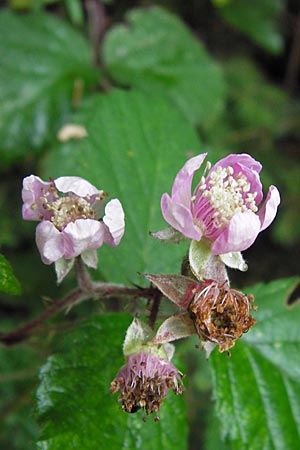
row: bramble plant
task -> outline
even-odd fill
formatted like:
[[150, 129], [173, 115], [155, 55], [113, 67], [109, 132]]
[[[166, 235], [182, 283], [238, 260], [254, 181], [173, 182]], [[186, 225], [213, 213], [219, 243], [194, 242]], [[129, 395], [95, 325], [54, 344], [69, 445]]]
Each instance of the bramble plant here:
[[[281, 278], [266, 284], [260, 281], [245, 288], [246, 272], [251, 275], [263, 261], [274, 258], [261, 246], [265, 235], [286, 242], [280, 231], [289, 223], [292, 236], [296, 235], [284, 199], [293, 190], [282, 174], [288, 166], [288, 157], [272, 157], [281, 122], [280, 110], [292, 108], [286, 92], [266, 81], [250, 60], [234, 56], [220, 62], [176, 14], [157, 6], [130, 8], [116, 2], [86, 1], [26, 2], [12, 2], [0, 11], [3, 56], [0, 133], [2, 145], [0, 152], [5, 170], [14, 173], [14, 182], [0, 196], [13, 220], [3, 217], [2, 242], [10, 262], [0, 254], [0, 290], [6, 294], [22, 295], [17, 306], [27, 316], [22, 321], [4, 296], [4, 305], [10, 314], [0, 333], [4, 407], [13, 413], [5, 418], [0, 443], [3, 448], [56, 450], [143, 449], [297, 450], [300, 442], [300, 370], [299, 307], [292, 298], [299, 283], [299, 277]], [[209, 13], [248, 36], [244, 45], [260, 46], [267, 52], [281, 52], [284, 46], [274, 18], [282, 11], [269, 0], [262, 4], [255, 0], [256, 18], [250, 14], [246, 2], [211, 0]], [[259, 107], [253, 104], [256, 94], [262, 100]], [[285, 125], [284, 132], [293, 133], [293, 125]], [[124, 13], [123, 25], [115, 19]], [[249, 258], [248, 250], [261, 255]], [[180, 2], [172, 2], [175, 12]]]

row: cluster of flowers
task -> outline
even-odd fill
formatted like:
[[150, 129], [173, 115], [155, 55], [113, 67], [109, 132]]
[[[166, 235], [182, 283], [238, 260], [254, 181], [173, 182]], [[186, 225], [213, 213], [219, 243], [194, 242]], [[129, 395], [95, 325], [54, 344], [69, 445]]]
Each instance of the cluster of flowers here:
[[[259, 174], [263, 166], [247, 154], [232, 154], [220, 160], [212, 167], [207, 163], [198, 183], [192, 192], [192, 183], [195, 172], [200, 168], [207, 154], [203, 153], [188, 160], [176, 176], [172, 188], [171, 195], [164, 193], [161, 199], [162, 214], [170, 227], [152, 234], [158, 239], [172, 242], [186, 238], [190, 239], [189, 262], [194, 278], [170, 274], [145, 274], [146, 278], [159, 288], [161, 292], [178, 306], [181, 311], [166, 319], [155, 333], [144, 323], [135, 318], [127, 331], [123, 349], [126, 362], [110, 385], [112, 394], [120, 390], [119, 400], [123, 410], [132, 413], [141, 408], [148, 414], [154, 413], [157, 421], [160, 405], [170, 389], [177, 394], [182, 392], [182, 375], [171, 362], [174, 349], [171, 341], [197, 333], [208, 356], [217, 344], [221, 352], [229, 350], [234, 344], [256, 321], [249, 312], [254, 309], [252, 296], [231, 288], [225, 266], [246, 270], [246, 264], [240, 252], [250, 247], [260, 232], [269, 226], [275, 217], [281, 199], [276, 186], [270, 186], [266, 198], [262, 204], [263, 192]], [[102, 215], [104, 200], [108, 194], [79, 177], [63, 177], [47, 182], [42, 181], [39, 177], [32, 175], [23, 180], [23, 219], [40, 221], [36, 231], [36, 242], [44, 264], [55, 263], [58, 280], [61, 281], [71, 268], [75, 258], [79, 257], [90, 267], [96, 268], [98, 259], [97, 250], [104, 242], [112, 246], [118, 245], [124, 233], [124, 213], [120, 200], [114, 199], [108, 202]]]

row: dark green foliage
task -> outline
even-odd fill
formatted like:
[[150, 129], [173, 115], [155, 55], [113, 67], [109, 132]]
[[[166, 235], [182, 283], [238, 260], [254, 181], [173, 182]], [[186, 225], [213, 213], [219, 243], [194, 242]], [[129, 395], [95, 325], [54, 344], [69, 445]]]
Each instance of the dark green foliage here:
[[92, 67], [90, 51], [86, 40], [68, 24], [56, 17], [40, 13], [33, 13], [22, 16], [3, 10], [0, 15], [0, 25], [2, 37], [0, 45], [1, 53], [0, 84], [2, 86], [0, 98], [1, 105], [0, 114], [0, 134], [1, 146], [0, 153], [2, 162], [11, 162], [44, 145], [54, 138], [59, 128], [67, 118], [73, 107], [78, 106], [82, 96], [92, 83], [93, 85], [99, 76], [98, 72]]
[[225, 86], [221, 69], [213, 60], [206, 51], [202, 43], [197, 40], [177, 17], [160, 8], [131, 10], [126, 19], [126, 24], [113, 27], [106, 37], [103, 50], [105, 62], [109, 71], [115, 80], [123, 84], [137, 87], [149, 93], [156, 92], [164, 96], [168, 96], [192, 123], [200, 125], [204, 128], [211, 127], [224, 108]]
[[279, 25], [279, 15], [283, 8], [284, 0], [252, 0], [251, 2], [247, 0], [212, 0], [215, 5], [218, 9], [220, 13], [228, 23], [245, 33], [259, 45], [263, 47], [267, 50], [273, 53], [277, 53], [281, 51], [283, 46], [283, 42]]
[[13, 272], [13, 270], [11, 266], [4, 256], [0, 254], [0, 291], [5, 292], [11, 294], [20, 294], [21, 292], [21, 287], [19, 282], [15, 276]]

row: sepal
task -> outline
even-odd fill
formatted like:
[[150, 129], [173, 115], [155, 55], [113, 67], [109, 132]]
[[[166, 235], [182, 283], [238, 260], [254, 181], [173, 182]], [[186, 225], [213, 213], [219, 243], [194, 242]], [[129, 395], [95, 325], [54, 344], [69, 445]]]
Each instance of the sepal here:
[[220, 283], [228, 281], [228, 277], [225, 265], [217, 255], [212, 255], [210, 245], [208, 241], [204, 239], [200, 241], [192, 240], [190, 245], [189, 252], [189, 261], [191, 269], [196, 278], [200, 280], [200, 281], [210, 279], [214, 280]]
[[75, 259], [76, 258], [66, 259], [63, 257], [56, 261], [55, 262], [55, 268], [57, 279], [57, 283], [60, 284], [73, 267]]
[[189, 313], [185, 312], [175, 314], [164, 321], [159, 328], [155, 336], [151, 341], [156, 344], [170, 342], [179, 339], [184, 338], [196, 333], [196, 329], [192, 320]]
[[187, 277], [182, 275], [172, 274], [147, 274], [143, 274], [146, 278], [159, 288], [161, 292], [178, 306], [183, 309], [187, 309], [188, 306], [194, 296], [195, 292], [199, 286], [199, 283]]
[[186, 237], [179, 231], [170, 226], [161, 230], [154, 232], [149, 232], [150, 236], [151, 236], [163, 242], [170, 243], [178, 243], [184, 240], [186, 240]]
[[231, 268], [240, 270], [240, 271], [244, 272], [248, 270], [248, 266], [243, 257], [241, 253], [242, 252], [229, 252], [231, 253], [227, 253], [219, 255], [219, 256], [221, 260], [226, 266]]

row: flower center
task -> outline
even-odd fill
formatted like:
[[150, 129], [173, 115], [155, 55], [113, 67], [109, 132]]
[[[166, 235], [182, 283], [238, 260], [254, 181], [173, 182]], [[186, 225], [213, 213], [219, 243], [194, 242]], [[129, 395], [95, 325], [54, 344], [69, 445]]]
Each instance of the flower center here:
[[255, 201], [258, 192], [250, 192], [251, 186], [245, 174], [241, 172], [235, 173], [233, 168], [230, 166], [223, 168], [219, 166], [209, 174], [209, 178], [202, 177], [196, 189], [196, 195], [192, 198], [197, 202], [200, 194], [202, 200], [199, 205], [200, 207], [204, 199], [208, 199], [210, 204], [214, 211], [212, 215], [216, 227], [219, 228], [227, 224], [234, 215], [239, 212], [244, 212], [248, 210], [255, 212], [258, 210]]
[[55, 226], [55, 227], [61, 231], [68, 223], [73, 222], [77, 219], [85, 219], [94, 218], [95, 214], [95, 210], [91, 206], [89, 202], [83, 198], [71, 196], [67, 196], [65, 197], [61, 197], [54, 201], [45, 204], [46, 209], [53, 212], [53, 216], [51, 217], [51, 221]]

